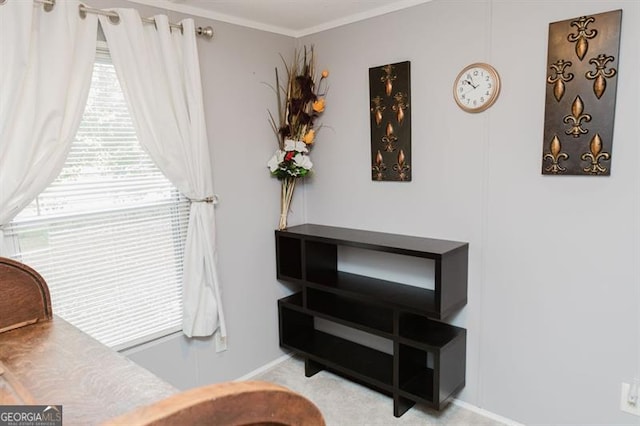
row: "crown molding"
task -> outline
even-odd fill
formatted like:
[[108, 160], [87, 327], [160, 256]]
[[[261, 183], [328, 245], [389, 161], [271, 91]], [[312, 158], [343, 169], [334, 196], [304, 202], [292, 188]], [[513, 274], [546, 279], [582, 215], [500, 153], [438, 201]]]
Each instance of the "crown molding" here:
[[259, 22], [212, 11], [203, 8], [177, 3], [171, 2], [167, 0], [127, 0], [129, 2], [182, 13], [219, 21], [259, 30], [283, 35], [291, 37], [297, 37], [297, 32], [293, 30], [282, 27], [270, 25]]
[[406, 0], [383, 6], [364, 12], [346, 16], [323, 24], [298, 30], [277, 26], [271, 25], [256, 21], [216, 12], [206, 9], [172, 1], [166, 0], [126, 0], [130, 2], [201, 17], [255, 29], [279, 34], [295, 38], [298, 38], [345, 25], [372, 18], [432, 1], [433, 0]]
[[322, 24], [296, 31], [294, 37], [298, 38], [331, 29], [350, 24], [383, 15], [415, 6], [433, 1], [431, 0], [405, 0], [373, 9], [368, 11], [350, 15]]

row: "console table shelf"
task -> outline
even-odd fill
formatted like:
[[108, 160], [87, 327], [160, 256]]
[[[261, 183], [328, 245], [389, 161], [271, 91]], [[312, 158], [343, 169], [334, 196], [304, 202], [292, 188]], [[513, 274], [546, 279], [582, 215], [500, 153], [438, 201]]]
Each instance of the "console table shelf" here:
[[[466, 304], [468, 251], [467, 243], [306, 224], [276, 232], [277, 273], [280, 280], [301, 284], [301, 291], [279, 300], [278, 305], [281, 346], [305, 357], [305, 375], [310, 376], [325, 368], [343, 375], [393, 397], [394, 415], [399, 416], [418, 401], [440, 410], [465, 384], [466, 330], [440, 321]], [[434, 289], [427, 289], [350, 273], [338, 270], [338, 246], [343, 246], [433, 260], [434, 264]], [[391, 354], [316, 329], [316, 317], [376, 336], [390, 342], [393, 349]]]

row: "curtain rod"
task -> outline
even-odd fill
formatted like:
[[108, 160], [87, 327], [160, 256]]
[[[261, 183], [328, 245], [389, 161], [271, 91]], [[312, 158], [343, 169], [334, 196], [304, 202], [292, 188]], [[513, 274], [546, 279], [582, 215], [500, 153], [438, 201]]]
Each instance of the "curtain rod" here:
[[[82, 18], [86, 17], [86, 13], [100, 14], [101, 15], [108, 16], [113, 23], [118, 23], [120, 18], [117, 12], [99, 9], [91, 8], [80, 3], [79, 9], [79, 13]], [[206, 27], [198, 27], [194, 30], [197, 36], [201, 36], [208, 39], [212, 39], [214, 34], [211, 25]], [[49, 11], [53, 10], [57, 0], [34, 0], [34, 2], [42, 4], [45, 11]], [[183, 26], [181, 24], [169, 23], [170, 27], [183, 31]], [[155, 20], [152, 18], [141, 18], [143, 22], [155, 24]], [[4, 1], [5, 0], [0, 0], [0, 6]]]

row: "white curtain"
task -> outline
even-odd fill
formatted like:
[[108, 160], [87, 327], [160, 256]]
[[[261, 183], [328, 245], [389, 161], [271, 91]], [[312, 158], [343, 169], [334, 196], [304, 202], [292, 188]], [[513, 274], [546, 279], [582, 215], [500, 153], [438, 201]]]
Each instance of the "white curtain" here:
[[0, 5], [0, 255], [4, 247], [2, 227], [8, 223], [44, 189], [57, 177], [63, 165], [83, 114], [90, 85], [96, 46], [97, 17], [93, 16], [79, 19], [79, 1], [57, 2], [53, 10], [45, 12], [42, 5], [29, 1], [9, 1]]
[[115, 24], [106, 16], [99, 17], [121, 85], [131, 113], [140, 143], [149, 153], [157, 165], [175, 186], [192, 201], [185, 253], [183, 298], [184, 304], [183, 331], [188, 336], [209, 336], [217, 330], [222, 338], [227, 337], [221, 303], [216, 260], [214, 203], [203, 201], [214, 197], [212, 176], [204, 114], [199, 64], [193, 19], [182, 20], [183, 31], [170, 28], [167, 15], [154, 15], [155, 25], [144, 23], [135, 9], [115, 9], [121, 19]]

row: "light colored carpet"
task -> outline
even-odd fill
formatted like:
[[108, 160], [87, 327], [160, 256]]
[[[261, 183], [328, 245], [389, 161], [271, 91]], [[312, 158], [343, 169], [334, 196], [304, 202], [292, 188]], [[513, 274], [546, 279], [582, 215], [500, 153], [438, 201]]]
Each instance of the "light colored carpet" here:
[[304, 361], [294, 357], [282, 362], [271, 369], [252, 378], [282, 385], [305, 396], [316, 404], [322, 413], [328, 426], [402, 425], [412, 425], [429, 426], [433, 425], [468, 426], [502, 426], [503, 424], [450, 403], [443, 411], [437, 412], [418, 403], [399, 418], [393, 417], [393, 401], [390, 397], [349, 381], [326, 371], [322, 371], [309, 378], [304, 376]]

